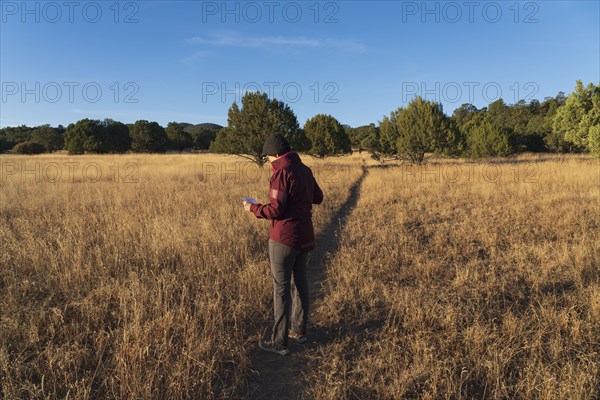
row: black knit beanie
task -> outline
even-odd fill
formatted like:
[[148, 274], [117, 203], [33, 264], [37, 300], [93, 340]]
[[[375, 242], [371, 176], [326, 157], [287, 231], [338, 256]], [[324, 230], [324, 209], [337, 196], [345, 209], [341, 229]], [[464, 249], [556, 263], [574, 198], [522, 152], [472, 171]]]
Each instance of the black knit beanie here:
[[277, 133], [271, 135], [267, 137], [263, 146], [262, 155], [263, 157], [269, 155], [281, 155], [291, 150], [288, 142], [282, 134]]

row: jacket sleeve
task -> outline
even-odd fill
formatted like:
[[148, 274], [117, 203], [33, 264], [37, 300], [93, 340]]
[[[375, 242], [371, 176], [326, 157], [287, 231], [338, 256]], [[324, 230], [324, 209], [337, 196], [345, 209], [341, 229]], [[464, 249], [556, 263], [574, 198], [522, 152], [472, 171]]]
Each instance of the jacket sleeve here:
[[323, 193], [321, 189], [317, 183], [315, 178], [313, 177], [314, 184], [313, 195], [313, 204], [321, 204], [324, 198]]
[[269, 195], [270, 200], [269, 204], [256, 204], [251, 206], [250, 211], [253, 212], [256, 217], [265, 219], [274, 220], [280, 219], [286, 210], [288, 204], [289, 190], [289, 186], [283, 171], [279, 170], [272, 177], [270, 186]]

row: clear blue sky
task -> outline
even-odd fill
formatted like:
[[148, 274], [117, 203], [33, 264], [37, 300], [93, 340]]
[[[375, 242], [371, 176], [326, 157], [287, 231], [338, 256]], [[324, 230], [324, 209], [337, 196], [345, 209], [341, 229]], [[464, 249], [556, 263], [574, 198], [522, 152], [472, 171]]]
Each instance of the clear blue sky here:
[[228, 108], [244, 91], [258, 87], [291, 105], [301, 125], [317, 113], [327, 113], [352, 126], [375, 123], [417, 94], [441, 101], [447, 114], [467, 101], [481, 108], [501, 95], [507, 103], [571, 92], [577, 79], [596, 83], [600, 82], [600, 10], [598, 1], [458, 1], [454, 2], [390, 1], [295, 1], [217, 2], [185, 1], [131, 1], [17, 2], [1, 0], [0, 65], [1, 96], [0, 126], [52, 124], [66, 125], [83, 118], [110, 118], [129, 123], [143, 118], [165, 125], [171, 121], [196, 123], [211, 122], [226, 125]]

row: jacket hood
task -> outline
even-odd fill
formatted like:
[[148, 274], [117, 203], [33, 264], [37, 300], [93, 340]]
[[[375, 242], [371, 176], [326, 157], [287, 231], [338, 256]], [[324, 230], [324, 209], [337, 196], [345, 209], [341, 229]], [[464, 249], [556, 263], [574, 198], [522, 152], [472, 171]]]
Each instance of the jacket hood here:
[[279, 170], [280, 169], [286, 166], [292, 164], [298, 163], [302, 162], [298, 154], [294, 151], [290, 151], [286, 153], [285, 153], [276, 160], [273, 162], [271, 164], [273, 171]]

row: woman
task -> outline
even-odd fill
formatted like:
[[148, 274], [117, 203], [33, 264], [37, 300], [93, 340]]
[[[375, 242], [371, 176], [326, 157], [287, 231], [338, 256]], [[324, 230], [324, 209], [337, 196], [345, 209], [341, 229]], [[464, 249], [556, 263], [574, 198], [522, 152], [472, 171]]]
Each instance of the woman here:
[[[312, 204], [320, 204], [323, 200], [323, 193], [316, 181], [310, 168], [303, 164], [298, 154], [291, 150], [287, 141], [282, 134], [273, 134], [267, 138], [263, 146], [262, 156], [266, 156], [272, 167], [273, 173], [270, 180], [269, 204], [253, 204], [243, 201], [244, 208], [253, 213], [256, 217], [270, 220], [269, 256], [273, 279], [274, 299], [274, 316], [275, 320], [270, 340], [264, 340], [259, 343], [260, 349], [282, 355], [288, 354], [288, 336], [301, 343], [307, 342], [306, 332], [309, 304], [309, 291], [306, 273], [309, 253], [315, 246], [312, 219]], [[291, 331], [288, 329], [291, 321]]]

